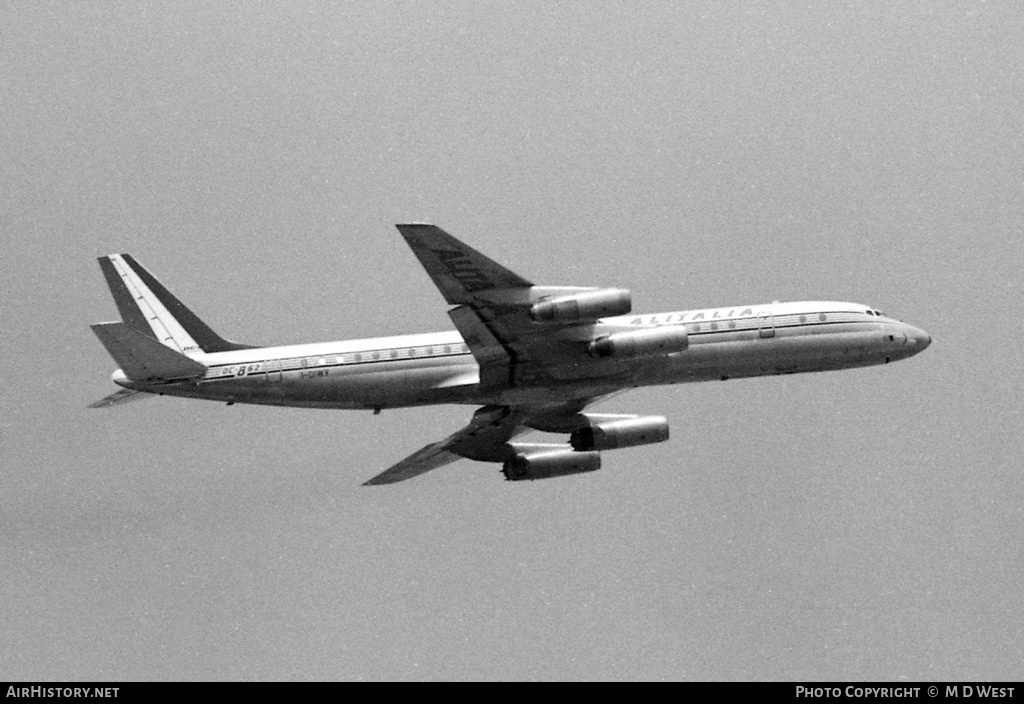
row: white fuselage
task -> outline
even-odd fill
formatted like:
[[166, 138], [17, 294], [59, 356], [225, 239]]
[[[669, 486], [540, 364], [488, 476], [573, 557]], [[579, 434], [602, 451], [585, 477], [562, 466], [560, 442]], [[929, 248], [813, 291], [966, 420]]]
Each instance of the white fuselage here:
[[591, 359], [581, 347], [575, 378], [499, 389], [481, 389], [478, 364], [461, 336], [456, 331], [252, 349], [193, 355], [208, 368], [202, 379], [153, 383], [127, 380], [122, 372], [114, 372], [114, 381], [126, 387], [155, 393], [228, 402], [341, 409], [375, 409], [445, 403], [512, 405], [592, 397], [632, 387], [757, 376], [833, 370], [881, 364], [912, 356], [926, 348], [931, 340], [925, 332], [859, 304], [836, 302], [796, 302], [615, 317], [597, 322], [612, 327], [684, 326], [689, 336], [688, 350], [659, 356], [608, 361]]

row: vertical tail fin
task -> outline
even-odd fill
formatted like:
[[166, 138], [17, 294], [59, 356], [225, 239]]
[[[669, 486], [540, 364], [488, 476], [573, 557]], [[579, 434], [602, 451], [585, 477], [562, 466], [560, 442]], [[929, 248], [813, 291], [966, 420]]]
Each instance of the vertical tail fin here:
[[147, 270], [128, 254], [112, 254], [99, 259], [100, 266], [125, 324], [139, 332], [150, 336], [171, 349], [186, 355], [192, 355], [202, 352], [217, 352], [249, 348], [253, 346], [228, 341], [218, 335], [169, 291]]

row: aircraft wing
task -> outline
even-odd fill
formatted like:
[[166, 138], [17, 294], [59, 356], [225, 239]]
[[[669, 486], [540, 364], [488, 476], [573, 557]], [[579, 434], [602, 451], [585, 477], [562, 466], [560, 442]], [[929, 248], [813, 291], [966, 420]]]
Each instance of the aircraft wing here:
[[487, 462], [504, 462], [517, 453], [526, 450], [551, 449], [569, 449], [568, 445], [510, 443], [513, 438], [532, 429], [568, 432], [582, 421], [581, 411], [587, 406], [610, 395], [560, 403], [521, 407], [485, 406], [477, 410], [470, 423], [442, 441], [428, 445], [364, 483], [364, 486], [391, 484], [409, 479], [463, 458]]
[[531, 305], [551, 296], [595, 291], [593, 288], [535, 286], [532, 282], [507, 269], [433, 224], [398, 224], [397, 228], [449, 304], [456, 306], [449, 314], [480, 366], [480, 384], [485, 389], [531, 384], [544, 384], [557, 380], [601, 375], [617, 370], [611, 365], [600, 366], [585, 357], [585, 344], [593, 339], [595, 320], [540, 324], [531, 318]]
[[480, 366], [480, 387], [490, 392], [518, 386], [565, 386], [566, 381], [590, 380], [578, 397], [560, 401], [509, 406], [484, 406], [477, 411], [469, 424], [444, 440], [427, 446], [365, 483], [369, 485], [388, 484], [408, 479], [464, 457], [479, 461], [504, 463], [522, 452], [555, 448], [572, 452], [568, 445], [527, 445], [510, 443], [510, 439], [531, 429], [552, 432], [571, 432], [586, 422], [581, 410], [609, 393], [597, 390], [621, 385], [604, 383], [609, 375], [625, 373], [615, 360], [597, 360], [586, 353], [596, 335], [615, 331], [618, 327], [600, 323], [594, 314], [565, 319], [533, 319], [535, 305], [560, 297], [609, 292], [613, 297], [623, 293], [628, 310], [628, 292], [612, 289], [538, 286], [506, 268], [432, 224], [398, 224], [397, 228], [448, 303], [454, 306], [448, 313]]
[[362, 484], [368, 486], [390, 484], [406, 480], [461, 459], [461, 457], [447, 450], [447, 440], [428, 445], [407, 458]]
[[416, 223], [396, 226], [449, 304], [456, 305], [480, 303], [478, 294], [489, 291], [508, 289], [527, 289], [533, 286], [531, 282], [514, 273], [468, 246], [435, 225]]
[[478, 410], [469, 424], [442, 441], [428, 445], [363, 484], [376, 485], [395, 483], [414, 477], [465, 457], [487, 461], [502, 461], [514, 451], [507, 443], [514, 435], [527, 431], [520, 424], [520, 414], [507, 407], [495, 407], [487, 406]]

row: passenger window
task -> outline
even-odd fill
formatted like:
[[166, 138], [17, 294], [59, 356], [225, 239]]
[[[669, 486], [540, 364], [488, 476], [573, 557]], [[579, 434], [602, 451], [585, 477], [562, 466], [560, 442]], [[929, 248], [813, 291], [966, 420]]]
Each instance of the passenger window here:
[[736, 322], [734, 321], [729, 321], [728, 326], [731, 329], [735, 329], [736, 327]]
[[710, 325], [711, 330], [717, 330], [718, 328], [718, 324], [715, 322], [711, 322]]
[[820, 322], [825, 322], [827, 318], [826, 315], [827, 314], [821, 313], [818, 317]]
[[807, 316], [805, 315], [800, 315], [799, 318], [800, 323], [806, 323], [807, 321]]

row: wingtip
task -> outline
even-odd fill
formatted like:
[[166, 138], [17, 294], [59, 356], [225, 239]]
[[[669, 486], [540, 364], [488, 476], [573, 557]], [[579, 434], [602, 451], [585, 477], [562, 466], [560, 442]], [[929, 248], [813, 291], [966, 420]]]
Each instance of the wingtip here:
[[378, 486], [390, 484], [396, 482], [392, 481], [376, 481], [372, 479], [362, 483], [361, 486]]

